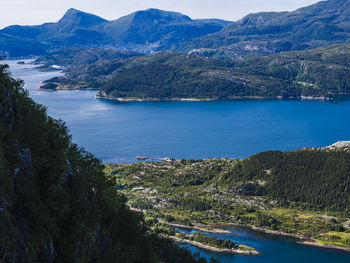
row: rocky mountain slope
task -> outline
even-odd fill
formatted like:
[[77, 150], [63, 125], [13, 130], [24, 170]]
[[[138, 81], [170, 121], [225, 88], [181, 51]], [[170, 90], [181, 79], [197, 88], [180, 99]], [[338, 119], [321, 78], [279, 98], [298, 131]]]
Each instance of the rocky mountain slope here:
[[183, 14], [155, 9], [150, 9], [136, 12], [125, 16], [113, 21], [108, 21], [100, 17], [73, 9], [69, 9], [63, 17], [56, 23], [48, 23], [37, 26], [11, 26], [0, 30], [0, 52], [9, 56], [19, 56], [38, 55], [50, 51], [72, 46], [85, 47], [105, 47], [121, 49], [127, 49], [147, 53], [155, 51], [172, 51], [184, 53], [189, 53], [216, 58], [237, 60], [249, 55], [259, 54], [271, 54], [285, 51], [310, 49], [330, 45], [346, 43], [350, 42], [350, 0], [327, 0], [290, 12], [264, 12], [248, 15], [235, 23], [214, 19], [204, 19], [194, 20]]
[[219, 31], [226, 25], [230, 23], [222, 20], [193, 20], [187, 16], [174, 12], [169, 12], [156, 9], [150, 9], [136, 12], [112, 21], [108, 21], [100, 17], [74, 9], [69, 9], [59, 21], [55, 23], [46, 23], [42, 25], [34, 26], [10, 26], [0, 30], [0, 52], [13, 57], [35, 55], [39, 55], [49, 51], [70, 47], [110, 47], [122, 49], [129, 49], [144, 52], [149, 52], [153, 50], [166, 48], [170, 45], [180, 41], [184, 41], [192, 38]]
[[313, 5], [302, 8], [292, 12], [263, 12], [254, 14], [250, 14], [238, 21], [228, 26], [216, 33], [211, 34], [181, 43], [176, 44], [173, 50], [183, 52], [190, 52], [219, 58], [234, 59], [239, 59], [245, 56], [255, 54], [267, 54], [276, 53], [284, 51], [309, 49], [339, 43], [348, 43], [350, 40], [350, 0], [328, 0], [326, 1], [321, 1]]

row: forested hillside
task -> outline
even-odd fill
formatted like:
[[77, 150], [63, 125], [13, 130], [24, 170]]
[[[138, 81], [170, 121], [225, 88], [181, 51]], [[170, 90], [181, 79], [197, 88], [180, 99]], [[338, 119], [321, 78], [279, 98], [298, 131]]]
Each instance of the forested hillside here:
[[58, 65], [63, 68], [68, 68], [70, 67], [91, 64], [99, 60], [124, 59], [136, 56], [141, 56], [142, 54], [136, 52], [110, 49], [96, 48], [92, 48], [88, 49], [84, 48], [73, 47], [53, 52], [45, 56], [40, 57], [35, 60], [35, 64], [39, 64], [42, 69], [50, 69], [50, 67], [54, 65]]
[[128, 196], [130, 205], [135, 208], [143, 210], [149, 217], [155, 217], [171, 223], [200, 226], [230, 223], [258, 227], [264, 230], [282, 231], [317, 243], [346, 247], [350, 247], [350, 154], [349, 150], [350, 142], [344, 147], [332, 147], [321, 149], [306, 149], [289, 152], [271, 151], [257, 154], [243, 160], [231, 159], [180, 160], [164, 163], [145, 163], [110, 165], [106, 166], [106, 173], [114, 179], [118, 188]]
[[73, 89], [78, 88], [90, 88], [99, 89], [98, 96], [104, 98], [127, 100], [159, 100], [188, 99], [226, 99], [242, 97], [255, 97], [289, 99], [332, 99], [335, 95], [350, 94], [350, 46], [346, 44], [320, 48], [311, 50], [288, 52], [265, 56], [249, 57], [241, 61], [231, 62], [205, 58], [197, 56], [164, 52], [160, 52], [145, 56], [119, 60], [99, 60], [94, 63], [73, 67], [66, 71], [66, 76], [49, 80], [42, 88], [50, 89], [63, 88]]
[[22, 83], [11, 78], [5, 66], [1, 64], [0, 69], [0, 262], [7, 262], [164, 262], [207, 262], [193, 258], [189, 251], [181, 248], [169, 241], [158, 237], [150, 229], [140, 214], [130, 211], [126, 205], [126, 198], [118, 193], [113, 182], [105, 176], [101, 162], [92, 155], [71, 142], [71, 138], [63, 121], [53, 119], [47, 115], [45, 107], [35, 103], [22, 88]]
[[[245, 190], [247, 195], [255, 195], [260, 196], [265, 195], [277, 200], [283, 206], [297, 206], [307, 209], [330, 211], [341, 213], [345, 215], [350, 215], [350, 153], [341, 151], [303, 150], [291, 152], [266, 152], [258, 154], [244, 160], [235, 166], [223, 176], [222, 180], [223, 185], [231, 185], [240, 182], [248, 183]], [[262, 187], [261, 182], [265, 183]], [[260, 179], [260, 183], [256, 184]]]

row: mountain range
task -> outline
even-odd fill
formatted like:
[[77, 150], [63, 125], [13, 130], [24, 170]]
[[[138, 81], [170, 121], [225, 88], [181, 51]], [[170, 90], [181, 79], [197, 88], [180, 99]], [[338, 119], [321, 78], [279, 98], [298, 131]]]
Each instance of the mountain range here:
[[112, 21], [74, 9], [69, 9], [63, 17], [56, 23], [48, 23], [37, 26], [10, 26], [0, 30], [0, 53], [12, 57], [39, 55], [66, 47], [106, 47], [118, 49], [126, 49], [146, 53], [157, 51], [171, 51], [195, 54], [226, 59], [239, 59], [248, 55], [277, 53], [284, 51], [309, 49], [333, 44], [346, 43], [350, 42], [350, 0], [327, 0], [290, 12], [265, 12], [248, 15], [236, 22], [231, 22], [215, 19], [194, 20], [184, 14], [154, 9], [150, 9], [136, 12]]
[[219, 31], [230, 22], [215, 19], [197, 20], [193, 20], [189, 17], [175, 12], [169, 12], [156, 9], [150, 9], [136, 12], [112, 21], [108, 21], [100, 17], [74, 9], [69, 9], [61, 19], [55, 23], [47, 23], [36, 26], [20, 26], [18, 25], [10, 26], [0, 30], [0, 52], [10, 57], [14, 57], [36, 55], [41, 55], [47, 52], [68, 47], [111, 47], [119, 49], [127, 49], [144, 52], [146, 53], [158, 49], [165, 49], [177, 42], [188, 40], [192, 38]]
[[319, 2], [310, 6], [299, 9], [293, 12], [266, 12], [250, 14], [238, 21], [229, 25], [218, 32], [177, 44], [171, 49], [178, 52], [189, 52], [201, 55], [203, 54], [220, 58], [240, 59], [242, 56], [259, 54], [268, 54], [294, 50], [301, 50], [342, 43], [348, 43], [350, 40], [350, 0], [329, 0]]

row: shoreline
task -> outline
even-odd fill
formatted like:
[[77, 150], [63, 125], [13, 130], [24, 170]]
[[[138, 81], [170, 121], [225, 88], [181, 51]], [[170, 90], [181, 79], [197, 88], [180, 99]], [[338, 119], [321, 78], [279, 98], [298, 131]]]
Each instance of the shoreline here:
[[221, 224], [219, 223], [214, 225], [221, 226], [232, 226], [248, 228], [249, 229], [267, 234], [273, 235], [277, 235], [295, 238], [299, 239], [300, 241], [295, 242], [295, 243], [308, 246], [321, 247], [319, 248], [333, 249], [345, 251], [350, 253], [350, 247], [344, 247], [340, 246], [323, 244], [317, 243], [317, 241], [313, 239], [307, 238], [299, 234], [286, 233], [286, 232], [274, 230], [265, 229], [265, 228], [248, 225], [243, 224], [231, 223], [223, 223]]
[[[287, 236], [303, 240], [307, 239], [301, 235], [272, 230], [265, 229], [265, 228], [248, 225], [235, 223], [219, 223], [204, 225], [195, 225], [191, 226], [176, 224], [170, 223], [160, 220], [159, 221], [159, 222], [176, 227], [177, 227], [185, 229], [193, 229], [205, 232], [217, 234], [223, 234], [240, 235], [237, 233], [231, 232], [227, 230], [219, 228], [224, 226], [231, 226], [247, 228], [251, 229], [255, 231], [262, 232], [267, 234], [276, 235], [280, 235]], [[212, 229], [207, 229], [206, 227], [216, 227]]]
[[[175, 241], [181, 243], [185, 243], [190, 245], [208, 250], [219, 253], [235, 254], [246, 255], [246, 256], [253, 255], [261, 255], [261, 253], [256, 250], [252, 250], [250, 251], [246, 250], [234, 249], [230, 249], [218, 248], [208, 245], [203, 244], [199, 242], [185, 239], [182, 239], [174, 236], [170, 236], [168, 237]], [[250, 248], [246, 246], [245, 246], [243, 247]]]
[[39, 89], [37, 90], [44, 91], [59, 91], [63, 90], [68, 91], [66, 90], [70, 91], [74, 91], [81, 90], [83, 91], [88, 90], [97, 90], [99, 89], [91, 88], [63, 88], [61, 87], [52, 89], [48, 89], [39, 87]]
[[216, 101], [221, 99], [207, 99], [187, 98], [176, 98], [168, 99], [150, 98], [144, 99], [133, 97], [124, 98], [116, 97], [102, 96], [96, 95], [95, 97], [96, 99], [113, 100], [121, 102], [165, 102], [178, 101], [182, 101], [186, 102], [187, 101], [192, 102], [211, 101]]
[[258, 227], [256, 226], [243, 224], [235, 223], [219, 223], [214, 225], [221, 226], [233, 226], [247, 228], [255, 231], [260, 232], [267, 234], [275, 235], [286, 236], [296, 238], [301, 240], [305, 240], [307, 239], [303, 236], [299, 234], [287, 233], [282, 231], [274, 230], [270, 230], [262, 227]]
[[314, 101], [331, 101], [335, 99], [328, 97], [310, 96], [305, 96], [295, 97], [283, 98], [279, 96], [275, 97], [252, 96], [235, 96], [228, 98], [210, 98], [206, 99], [190, 98], [171, 98], [167, 99], [153, 98], [144, 98], [130, 97], [120, 98], [122, 97], [102, 96], [96, 95], [95, 97], [96, 99], [113, 100], [121, 102], [172, 102], [170, 101], [179, 102], [207, 102], [214, 101], [237, 100], [292, 100], [309, 101], [313, 100]]
[[240, 235], [239, 234], [231, 232], [227, 230], [216, 228], [210, 229], [204, 228], [198, 225], [190, 226], [183, 225], [170, 223], [166, 222], [162, 220], [159, 220], [159, 222], [164, 224], [180, 228], [187, 229], [192, 229], [204, 232], [218, 234], [219, 234], [238, 235]]
[[318, 247], [328, 249], [333, 249], [345, 251], [350, 253], [350, 247], [345, 247], [333, 245], [330, 245], [318, 243], [315, 241], [300, 241], [302, 242], [297, 242], [297, 244], [305, 245], [310, 246]]
[[263, 233], [277, 236], [277, 235], [289, 237], [298, 239], [300, 240], [295, 242], [295, 243], [308, 246], [320, 247], [321, 248], [341, 250], [350, 253], [350, 247], [345, 247], [333, 245], [321, 244], [316, 241], [312, 241], [299, 234], [286, 233], [286, 232], [274, 230], [265, 229], [265, 228], [248, 225], [235, 223], [222, 223], [208, 224], [207, 226], [212, 227], [210, 226], [218, 227], [211, 230], [206, 230], [205, 226], [197, 226], [199, 225], [189, 226], [169, 223], [165, 222], [161, 222], [170, 225], [186, 229], [193, 229], [205, 232], [217, 234], [224, 234], [239, 235], [235, 233], [222, 229], [219, 227], [226, 226], [231, 226], [247, 228], [255, 231]]

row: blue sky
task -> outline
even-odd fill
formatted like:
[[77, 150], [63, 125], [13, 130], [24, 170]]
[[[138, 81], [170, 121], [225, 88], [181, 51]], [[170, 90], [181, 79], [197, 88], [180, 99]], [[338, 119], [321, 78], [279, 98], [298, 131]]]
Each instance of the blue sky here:
[[317, 0], [0, 0], [0, 8], [1, 12], [0, 23], [0, 28], [10, 25], [16, 24], [25, 25], [40, 24], [46, 22], [52, 22], [56, 21], [64, 14], [67, 9], [72, 7], [87, 12], [96, 14], [109, 20], [113, 20], [135, 11], [150, 8], [157, 8], [172, 11], [177, 11], [186, 14], [193, 18], [219, 18], [234, 21], [239, 19], [249, 13], [253, 13], [263, 11], [289, 11], [318, 2]]

